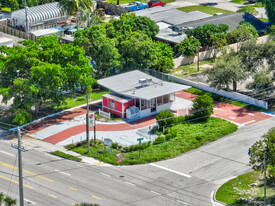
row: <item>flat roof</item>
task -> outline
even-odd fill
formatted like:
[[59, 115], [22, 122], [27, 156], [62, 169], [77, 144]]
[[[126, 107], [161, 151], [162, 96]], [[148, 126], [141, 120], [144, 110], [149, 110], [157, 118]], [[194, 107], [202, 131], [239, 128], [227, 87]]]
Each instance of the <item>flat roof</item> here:
[[167, 23], [173, 25], [180, 24], [186, 22], [202, 19], [213, 16], [199, 11], [195, 11], [187, 13], [179, 10], [177, 9], [165, 7], [152, 7], [154, 8], [142, 9], [144, 10], [135, 11], [136, 15], [139, 16], [145, 16], [156, 22], [156, 23], [161, 22]]
[[172, 43], [177, 44], [184, 40], [186, 37], [187, 39], [187, 37], [186, 33], [179, 34], [178, 32], [173, 32], [171, 28], [167, 28], [163, 29], [160, 29], [158, 34], [156, 36], [157, 39]]
[[101, 96], [106, 97], [113, 100], [123, 103], [125, 103], [131, 100], [132, 100], [132, 98], [120, 96], [119, 94], [113, 93], [108, 93], [110, 94], [105, 94]]
[[46, 35], [49, 35], [60, 32], [60, 30], [56, 28], [49, 28], [47, 29], [37, 30], [32, 32], [32, 34], [33, 34], [38, 37]]
[[235, 13], [230, 13], [214, 16], [213, 16], [199, 20], [192, 21], [179, 24], [177, 25], [184, 27], [192, 27], [197, 28], [195, 27], [202, 26], [208, 24], [215, 24], [213, 25], [225, 24], [229, 26], [229, 30], [231, 30], [236, 29], [241, 21], [243, 21], [251, 23], [255, 28], [258, 31], [263, 29], [266, 28], [266, 24], [252, 15], [248, 13], [244, 12], [238, 13], [239, 12]]
[[0, 37], [0, 43], [13, 42], [12, 39], [11, 39], [4, 37]]
[[[134, 70], [129, 72], [98, 80], [98, 84], [115, 92], [121, 95], [133, 98], [137, 98], [149, 100], [157, 97], [172, 93], [190, 88], [190, 86], [163, 81], [145, 73], [138, 70]], [[139, 83], [139, 80], [146, 80], [148, 79], [152, 80], [144, 84]]]

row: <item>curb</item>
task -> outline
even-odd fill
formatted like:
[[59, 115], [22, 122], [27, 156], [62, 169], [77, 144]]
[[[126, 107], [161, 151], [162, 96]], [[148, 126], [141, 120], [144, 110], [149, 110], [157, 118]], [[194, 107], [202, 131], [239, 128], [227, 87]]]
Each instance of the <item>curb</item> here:
[[220, 201], [216, 200], [216, 193], [221, 186], [227, 182], [237, 177], [235, 176], [232, 177], [228, 179], [223, 183], [217, 187], [216, 188], [213, 192], [212, 190], [211, 197], [211, 202], [212, 206], [217, 206], [215, 205], [220, 204], [220, 206], [227, 206], [227, 204]]

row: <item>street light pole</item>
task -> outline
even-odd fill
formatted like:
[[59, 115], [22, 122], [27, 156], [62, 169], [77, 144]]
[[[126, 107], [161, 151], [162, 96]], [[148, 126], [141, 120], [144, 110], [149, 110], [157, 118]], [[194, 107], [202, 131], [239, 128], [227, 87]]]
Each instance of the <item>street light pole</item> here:
[[18, 163], [19, 179], [19, 192], [20, 206], [24, 206], [24, 202], [23, 187], [23, 183], [22, 166], [22, 159], [21, 152], [24, 151], [22, 152], [28, 151], [23, 147], [21, 147], [21, 132], [19, 127], [17, 127], [18, 144], [19, 145], [12, 144], [10, 145], [14, 148], [18, 150]]
[[89, 131], [89, 104], [88, 100], [89, 96], [88, 93], [86, 98], [87, 102], [87, 106], [86, 121], [86, 136], [87, 144], [88, 154], [90, 150], [90, 146]]
[[266, 150], [264, 150], [264, 206], [266, 206], [267, 202], [266, 201]]

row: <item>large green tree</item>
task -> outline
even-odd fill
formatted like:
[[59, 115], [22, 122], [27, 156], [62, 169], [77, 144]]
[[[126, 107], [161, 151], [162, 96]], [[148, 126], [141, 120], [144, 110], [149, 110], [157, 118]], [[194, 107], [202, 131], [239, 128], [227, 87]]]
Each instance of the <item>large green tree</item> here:
[[207, 25], [199, 26], [194, 29], [188, 30], [187, 33], [188, 37], [194, 37], [199, 40], [199, 41], [203, 47], [208, 46], [206, 47], [211, 47], [213, 44], [210, 37], [215, 34], [224, 33], [229, 29], [229, 26], [224, 24], [220, 24], [219, 26], [212, 24]]
[[17, 1], [18, 0], [1, 0], [1, 4], [0, 4], [2, 7], [6, 7], [11, 9], [12, 11], [17, 10], [19, 9], [19, 5]]
[[159, 28], [157, 24], [149, 18], [148, 17], [140, 16], [136, 16], [136, 14], [134, 13], [125, 13], [121, 15], [119, 20], [112, 20], [110, 21], [112, 24], [115, 30], [121, 33], [124, 33], [125, 31], [125, 26], [127, 27], [126, 32], [129, 28], [132, 32], [138, 31], [141, 31], [150, 37], [154, 37], [159, 32]]
[[224, 88], [229, 89], [230, 85], [234, 86], [233, 87], [233, 91], [237, 91], [237, 83], [245, 79], [247, 76], [242, 66], [241, 61], [238, 55], [232, 51], [230, 53], [226, 53], [222, 56], [217, 59], [213, 68], [211, 68], [207, 69], [204, 73], [205, 73], [211, 86], [216, 88], [218, 89], [222, 89]]
[[249, 6], [245, 6], [238, 10], [236, 11], [239, 12], [245, 12], [249, 13], [254, 16], [255, 16], [259, 13], [258, 12], [253, 6], [247, 5]]
[[185, 38], [183, 41], [176, 45], [177, 48], [179, 53], [182, 55], [184, 55], [188, 56], [188, 57], [197, 55], [199, 50], [199, 46], [201, 45], [198, 39], [197, 39], [193, 37], [188, 37], [190, 38]]
[[273, 0], [265, 0], [265, 7], [268, 18], [271, 24], [275, 25], [275, 1]]
[[[75, 86], [79, 84], [86, 87], [92, 84], [94, 81], [91, 76], [92, 69], [85, 54], [84, 50], [72, 44], [59, 44], [56, 37], [50, 36], [52, 37], [41, 37], [35, 42], [29, 40], [22, 42], [23, 46], [16, 46], [12, 48], [4, 47], [0, 47], [0, 52], [6, 55], [0, 54], [0, 92], [3, 97], [3, 103], [13, 98], [13, 108], [27, 110], [34, 106], [38, 114], [42, 104], [46, 102], [51, 102], [58, 105], [64, 100], [65, 96], [64, 92], [69, 90], [74, 93], [75, 89]], [[18, 113], [22, 115], [22, 111]]]
[[272, 127], [267, 133], [262, 136], [260, 140], [255, 142], [250, 149], [250, 159], [249, 163], [252, 167], [254, 170], [258, 170], [263, 172], [264, 168], [264, 150], [266, 153], [266, 164], [270, 166], [268, 167], [269, 171], [269, 175], [274, 181], [275, 175], [275, 127]]

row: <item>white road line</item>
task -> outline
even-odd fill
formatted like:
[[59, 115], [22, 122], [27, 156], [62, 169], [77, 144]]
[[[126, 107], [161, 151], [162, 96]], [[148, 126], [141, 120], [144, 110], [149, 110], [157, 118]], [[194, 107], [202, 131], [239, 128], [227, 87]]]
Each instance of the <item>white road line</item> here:
[[27, 199], [24, 199], [27, 203], [36, 204], [36, 203]]
[[68, 176], [72, 176], [70, 174], [63, 172], [59, 170], [55, 169], [55, 171]]
[[100, 174], [105, 175], [103, 176], [111, 177], [111, 176], [105, 173], [100, 172]]
[[224, 109], [217, 108], [213, 108], [216, 110], [222, 110]]
[[256, 121], [257, 120], [253, 120], [243, 123], [244, 125], [249, 124]]
[[127, 182], [124, 183], [131, 185], [132, 186], [136, 186], [136, 185], [130, 182], [125, 181]]
[[236, 117], [228, 117], [231, 119], [236, 119]]
[[187, 205], [188, 205], [188, 203], [178, 200], [176, 201], [182, 204]]
[[248, 113], [248, 115], [254, 116], [254, 114], [252, 113]]
[[69, 176], [72, 176], [70, 174], [63, 172], [59, 172], [62, 174]]
[[151, 190], [150, 192], [155, 194], [158, 195], [162, 195], [159, 193]]
[[167, 196], [174, 197], [172, 194], [167, 194]]
[[1, 150], [0, 152], [1, 152], [8, 155], [12, 156], [16, 156], [15, 155]]
[[191, 178], [191, 176], [187, 174], [182, 173], [175, 170], [170, 169], [156, 164], [152, 163], [149, 165], [156, 167], [169, 171], [175, 173], [179, 175], [184, 176], [188, 178]]

